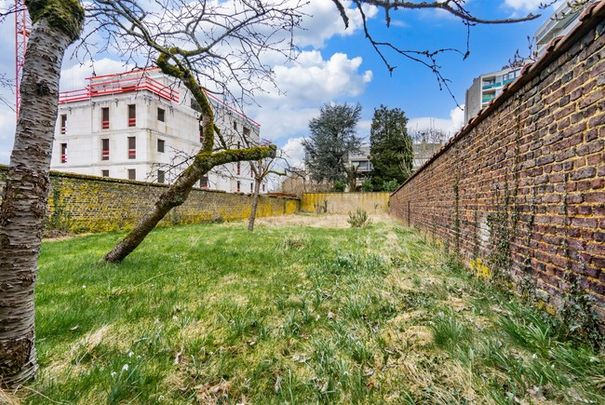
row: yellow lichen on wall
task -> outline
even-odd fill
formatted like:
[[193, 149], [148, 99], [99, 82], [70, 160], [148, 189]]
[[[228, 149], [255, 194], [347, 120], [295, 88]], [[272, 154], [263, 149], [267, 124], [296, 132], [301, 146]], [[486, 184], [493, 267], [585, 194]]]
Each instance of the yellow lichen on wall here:
[[485, 264], [481, 258], [472, 259], [469, 263], [470, 268], [476, 276], [482, 279], [491, 279], [492, 273], [488, 266]]
[[304, 193], [301, 202], [301, 211], [305, 212], [314, 213], [346, 214], [354, 211], [359, 208], [364, 210], [370, 214], [388, 213], [389, 198], [390, 194], [386, 192], [371, 192], [369, 193]]
[[[167, 188], [163, 185], [54, 172], [51, 172], [51, 189], [48, 201], [48, 210], [47, 229], [55, 229], [73, 233], [90, 232], [104, 232], [131, 229], [145, 213], [149, 211], [161, 193]], [[236, 194], [194, 189], [185, 203], [174, 209], [160, 222], [158, 226], [169, 226], [177, 224], [190, 224], [217, 221], [231, 221], [247, 219], [251, 211], [252, 199], [250, 195]], [[257, 217], [294, 214], [299, 211], [299, 200], [291, 198], [260, 196], [258, 202]], [[0, 190], [6, 175], [6, 167], [0, 165]]]

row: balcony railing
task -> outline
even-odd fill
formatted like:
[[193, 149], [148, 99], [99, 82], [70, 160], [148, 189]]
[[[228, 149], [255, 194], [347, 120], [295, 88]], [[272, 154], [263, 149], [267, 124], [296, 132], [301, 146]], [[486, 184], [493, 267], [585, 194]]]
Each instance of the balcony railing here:
[[109, 150], [102, 150], [102, 160], [109, 160]]
[[103, 120], [102, 123], [102, 129], [109, 129], [109, 120]]
[[128, 158], [131, 159], [135, 159], [136, 157], [136, 149], [128, 149]]

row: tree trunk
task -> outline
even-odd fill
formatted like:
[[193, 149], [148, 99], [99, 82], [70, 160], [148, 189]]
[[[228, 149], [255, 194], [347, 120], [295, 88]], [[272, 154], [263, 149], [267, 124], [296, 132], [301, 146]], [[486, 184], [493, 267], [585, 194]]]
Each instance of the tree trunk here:
[[256, 217], [257, 209], [258, 205], [259, 195], [261, 184], [261, 180], [257, 178], [255, 178], [255, 184], [253, 197], [251, 213], [250, 214], [248, 224], [248, 230], [252, 232], [254, 230], [254, 226]]
[[47, 211], [47, 200], [49, 189], [49, 172], [55, 123], [57, 118], [59, 83], [63, 55], [69, 44], [75, 39], [47, 18], [41, 18], [35, 23], [29, 39], [23, 72], [21, 88], [21, 105], [16, 130], [14, 148], [12, 152], [0, 212], [0, 385], [7, 387], [19, 386], [34, 376], [37, 369], [36, 353], [34, 342], [34, 289], [37, 272], [37, 265], [44, 223]]
[[136, 227], [105, 256], [105, 261], [112, 263], [119, 263], [135, 249], [155, 227], [159, 222], [171, 209], [184, 203], [188, 196], [194, 184], [214, 167], [237, 161], [256, 160], [275, 156], [275, 146], [262, 146], [245, 149], [229, 150], [212, 153], [202, 151], [196, 156], [192, 165], [183, 171], [176, 181], [158, 199], [153, 209], [141, 219]]

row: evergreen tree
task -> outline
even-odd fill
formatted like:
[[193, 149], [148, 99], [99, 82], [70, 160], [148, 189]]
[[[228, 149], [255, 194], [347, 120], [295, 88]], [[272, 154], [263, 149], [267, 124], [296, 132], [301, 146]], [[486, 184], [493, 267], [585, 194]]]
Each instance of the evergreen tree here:
[[310, 137], [302, 142], [306, 152], [305, 163], [312, 179], [317, 182], [326, 181], [333, 183], [347, 181], [347, 170], [346, 165], [349, 154], [359, 151], [361, 140], [356, 134], [355, 128], [360, 117], [361, 105], [338, 104], [332, 105], [325, 104], [321, 108], [319, 117], [314, 118], [309, 122]]
[[393, 182], [400, 184], [406, 180], [412, 173], [413, 155], [412, 139], [407, 132], [406, 125], [408, 120], [403, 111], [398, 108], [390, 108], [382, 105], [375, 110], [372, 122], [370, 136], [370, 159], [373, 165], [372, 180], [375, 190], [391, 191]]

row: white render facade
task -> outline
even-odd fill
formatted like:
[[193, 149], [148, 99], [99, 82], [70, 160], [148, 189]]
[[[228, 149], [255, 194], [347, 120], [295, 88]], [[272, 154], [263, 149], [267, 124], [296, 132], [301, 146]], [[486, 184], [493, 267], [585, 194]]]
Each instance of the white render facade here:
[[[170, 184], [187, 165], [185, 160], [196, 153], [201, 147], [201, 137], [198, 118], [200, 114], [192, 107], [192, 97], [185, 88], [174, 84], [171, 79], [156, 70], [139, 70], [139, 71], [89, 78], [86, 89], [61, 93], [50, 169], [81, 174]], [[216, 99], [211, 99], [217, 124], [227, 142], [234, 147], [243, 147], [240, 137], [243, 133], [253, 143], [260, 143], [260, 126], [235, 110], [228, 107]], [[199, 187], [230, 192], [252, 193], [254, 180], [248, 162], [239, 162], [215, 168], [199, 183]], [[262, 184], [261, 192], [266, 192], [266, 185]]]

